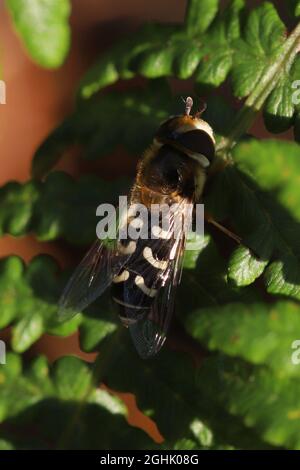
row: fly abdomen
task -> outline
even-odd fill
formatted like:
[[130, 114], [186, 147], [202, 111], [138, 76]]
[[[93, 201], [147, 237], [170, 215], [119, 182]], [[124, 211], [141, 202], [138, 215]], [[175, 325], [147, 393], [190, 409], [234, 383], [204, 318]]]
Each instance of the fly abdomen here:
[[[112, 285], [112, 294], [113, 300], [119, 305], [119, 315], [123, 323], [127, 326], [142, 318], [146, 314], [148, 314], [152, 304], [159, 290], [163, 286], [164, 280], [164, 275], [168, 267], [170, 251], [165, 245], [163, 247], [154, 240], [145, 240], [139, 239], [135, 241], [135, 250], [132, 254], [129, 262], [124, 269], [122, 269], [118, 275], [114, 277]], [[128, 247], [132, 241], [128, 242], [122, 246]]]
[[[126, 326], [133, 323], [144, 316], [144, 314], [148, 312], [152, 302], [153, 298], [151, 295], [147, 296], [141, 291], [136, 283], [136, 278], [139, 283], [143, 283], [143, 278], [136, 273], [126, 269], [122, 271], [120, 275], [116, 276], [113, 280], [112, 291], [112, 297], [119, 308], [119, 317]], [[155, 293], [150, 292], [154, 296]]]

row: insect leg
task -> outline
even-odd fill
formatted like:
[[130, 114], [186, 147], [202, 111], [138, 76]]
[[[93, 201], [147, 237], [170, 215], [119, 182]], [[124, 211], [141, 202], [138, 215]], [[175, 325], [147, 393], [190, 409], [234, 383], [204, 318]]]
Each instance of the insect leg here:
[[210, 214], [206, 213], [204, 216], [206, 221], [211, 224], [215, 226], [218, 229], [234, 240], [239, 244], [243, 243], [242, 242], [242, 238], [237, 235], [219, 223], [215, 220], [213, 218]]

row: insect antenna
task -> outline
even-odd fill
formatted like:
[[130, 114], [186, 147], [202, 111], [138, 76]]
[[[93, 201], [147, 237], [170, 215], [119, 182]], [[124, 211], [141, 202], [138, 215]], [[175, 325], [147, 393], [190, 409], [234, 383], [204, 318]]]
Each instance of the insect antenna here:
[[189, 116], [191, 112], [193, 105], [193, 100], [190, 96], [185, 99], [182, 96], [181, 98], [185, 105], [185, 109], [184, 114], [187, 116]]
[[195, 117], [196, 118], [200, 118], [201, 115], [206, 111], [207, 107], [207, 103], [202, 99], [200, 99], [200, 103], [199, 110], [196, 112]]

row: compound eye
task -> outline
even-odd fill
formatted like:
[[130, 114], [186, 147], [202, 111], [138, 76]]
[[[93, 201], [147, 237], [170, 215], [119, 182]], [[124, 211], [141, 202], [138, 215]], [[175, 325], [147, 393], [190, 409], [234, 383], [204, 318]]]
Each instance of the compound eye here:
[[209, 134], [203, 130], [197, 129], [178, 134], [176, 140], [179, 143], [185, 148], [191, 152], [198, 153], [203, 155], [211, 162], [213, 159], [215, 152], [215, 146], [213, 141]]

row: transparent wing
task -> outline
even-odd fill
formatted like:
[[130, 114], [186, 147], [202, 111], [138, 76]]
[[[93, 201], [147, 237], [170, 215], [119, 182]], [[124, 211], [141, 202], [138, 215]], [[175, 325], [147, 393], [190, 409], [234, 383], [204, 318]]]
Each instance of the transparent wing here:
[[[136, 286], [136, 277], [131, 276], [131, 282], [124, 284], [124, 299], [125, 307], [123, 313], [125, 320], [136, 348], [141, 357], [146, 358], [152, 356], [157, 353], [164, 343], [174, 309], [176, 289], [180, 281], [182, 269], [182, 265], [186, 241], [184, 226], [180, 224], [179, 231], [175, 234], [176, 219], [179, 215], [182, 221], [186, 222], [190, 214], [186, 201], [182, 201], [175, 212], [171, 212], [170, 219], [169, 232], [165, 232], [164, 236], [154, 240], [140, 241], [136, 256], [127, 264], [126, 269], [138, 275], [141, 283], [141, 289]], [[153, 269], [153, 253], [156, 260], [160, 260], [158, 265], [160, 269]], [[149, 251], [151, 258], [150, 263], [145, 254], [145, 247]]]
[[121, 300], [122, 310], [121, 319], [126, 326], [141, 318], [143, 314], [149, 312], [150, 307], [153, 303], [156, 294], [169, 277], [170, 270], [178, 253], [178, 249], [181, 243], [182, 235], [184, 234], [182, 222], [179, 226], [177, 220], [185, 221], [186, 206], [184, 199], [183, 201], [170, 210], [156, 218], [156, 222], [152, 223], [152, 215], [148, 213], [149, 223], [147, 230], [148, 236], [137, 240], [136, 248], [134, 254], [126, 265], [126, 269], [129, 273], [129, 279], [118, 287], [118, 293], [117, 297]]
[[129, 330], [134, 344], [139, 354], [143, 358], [147, 358], [156, 354], [163, 346], [174, 310], [176, 289], [180, 282], [185, 244], [185, 238], [181, 238], [177, 244], [174, 259], [170, 260], [168, 267], [163, 274], [165, 280], [154, 299], [152, 304], [148, 311], [139, 319], [133, 323], [129, 324]]
[[63, 321], [70, 318], [84, 309], [105, 291], [112, 281], [113, 277], [117, 275], [122, 267], [127, 262], [131, 255], [130, 250], [126, 250], [126, 246], [118, 240], [120, 227], [124, 222], [121, 218], [118, 222], [119, 226], [116, 238], [108, 238], [102, 241], [98, 239], [94, 243], [72, 275], [60, 299], [59, 304], [58, 317]]

